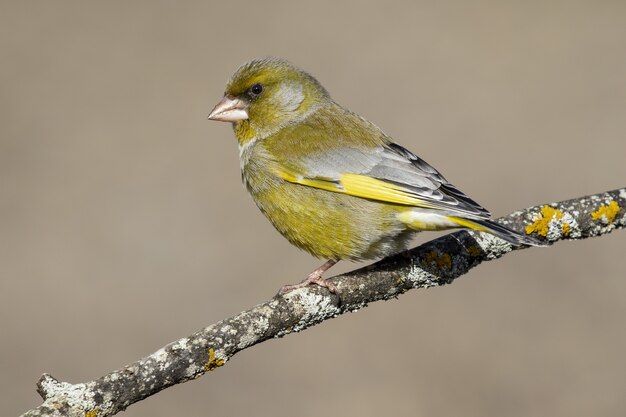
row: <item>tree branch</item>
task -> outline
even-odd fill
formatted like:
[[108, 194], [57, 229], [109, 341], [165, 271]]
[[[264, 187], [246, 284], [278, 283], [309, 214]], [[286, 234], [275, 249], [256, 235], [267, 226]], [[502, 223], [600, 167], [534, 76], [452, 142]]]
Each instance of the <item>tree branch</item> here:
[[[346, 312], [354, 312], [374, 301], [395, 298], [413, 288], [424, 288], [448, 284], [482, 262], [497, 259], [516, 248], [494, 236], [471, 231], [459, 231], [426, 243], [409, 251], [382, 260], [372, 265], [332, 278], [338, 290], [336, 295], [316, 286], [296, 290], [284, 296], [277, 296], [242, 313], [209, 326], [189, 336], [169, 344], [143, 359], [91, 382], [76, 384], [60, 382], [45, 373], [38, 382], [37, 389], [45, 401], [40, 406], [27, 412], [22, 416], [70, 416], [103, 417], [113, 415], [133, 404], [170, 386], [197, 378], [222, 366], [238, 352], [272, 338], [279, 338], [293, 332], [298, 332]], [[603, 193], [518, 211], [497, 220], [510, 228], [536, 234], [550, 244], [561, 240], [582, 239], [607, 234], [616, 229], [626, 227], [626, 187]]]

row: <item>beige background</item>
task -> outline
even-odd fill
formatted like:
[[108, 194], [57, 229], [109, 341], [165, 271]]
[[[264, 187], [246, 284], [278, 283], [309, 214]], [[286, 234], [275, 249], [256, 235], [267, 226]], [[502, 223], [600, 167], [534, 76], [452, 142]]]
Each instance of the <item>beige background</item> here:
[[[209, 110], [220, 97], [227, 77], [245, 60], [270, 55], [285, 57], [316, 75], [339, 102], [373, 120], [401, 143], [439, 168], [454, 183], [498, 215], [532, 205], [626, 186], [626, 2], [422, 2], [379, 4], [324, 2], [188, 2], [122, 1], [88, 2], [0, 2], [0, 416], [16, 415], [40, 403], [33, 385], [43, 371], [70, 382], [87, 381], [151, 352], [166, 343], [269, 298], [282, 284], [296, 282], [320, 262], [291, 247], [264, 219], [240, 185], [236, 143], [228, 125], [205, 121]], [[227, 366], [195, 382], [176, 387], [131, 407], [124, 416], [333, 416], [409, 416], [618, 416], [626, 409], [626, 282], [624, 278], [624, 231], [600, 239], [529, 250], [480, 267], [450, 287], [411, 293], [397, 301], [379, 304], [279, 341], [272, 341], [239, 354]], [[347, 262], [337, 272], [355, 267]]]

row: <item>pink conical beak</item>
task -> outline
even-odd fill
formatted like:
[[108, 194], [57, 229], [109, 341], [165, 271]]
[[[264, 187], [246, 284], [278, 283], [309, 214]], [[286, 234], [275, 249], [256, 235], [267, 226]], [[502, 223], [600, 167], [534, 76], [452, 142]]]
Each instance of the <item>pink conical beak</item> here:
[[228, 122], [233, 122], [248, 119], [248, 115], [247, 110], [248, 104], [242, 100], [230, 95], [225, 95], [215, 107], [208, 116], [209, 120]]

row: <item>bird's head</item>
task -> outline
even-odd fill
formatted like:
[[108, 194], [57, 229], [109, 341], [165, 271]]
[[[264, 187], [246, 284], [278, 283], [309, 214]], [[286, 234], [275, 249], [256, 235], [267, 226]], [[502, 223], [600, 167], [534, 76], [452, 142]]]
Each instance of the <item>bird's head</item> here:
[[267, 137], [284, 127], [301, 121], [312, 111], [332, 101], [327, 92], [315, 78], [284, 60], [276, 58], [266, 58], [251, 61], [241, 66], [228, 81], [224, 96], [207, 117], [211, 120], [232, 122], [240, 145], [252, 139]]

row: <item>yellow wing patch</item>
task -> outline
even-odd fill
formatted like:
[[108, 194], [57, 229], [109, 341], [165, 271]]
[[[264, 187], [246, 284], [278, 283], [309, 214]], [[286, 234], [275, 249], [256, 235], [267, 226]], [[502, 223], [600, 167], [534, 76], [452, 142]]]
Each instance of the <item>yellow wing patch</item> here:
[[319, 177], [315, 178], [300, 177], [286, 172], [280, 172], [279, 175], [286, 181], [325, 190], [388, 203], [427, 208], [436, 208], [436, 206], [424, 200], [417, 198], [414, 194], [398, 185], [388, 182], [363, 175], [355, 174], [344, 174], [339, 177], [339, 180], [328, 179]]
[[315, 178], [309, 178], [297, 176], [287, 172], [279, 172], [279, 176], [286, 181], [293, 183], [304, 185], [328, 191], [336, 192], [340, 193], [343, 192], [341, 185], [338, 182], [331, 179]]
[[415, 195], [398, 185], [366, 176], [355, 174], [345, 174], [340, 176], [340, 182], [344, 188], [344, 193], [363, 198], [404, 205], [429, 208], [434, 208], [434, 206], [423, 200], [415, 197]]

